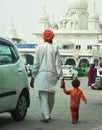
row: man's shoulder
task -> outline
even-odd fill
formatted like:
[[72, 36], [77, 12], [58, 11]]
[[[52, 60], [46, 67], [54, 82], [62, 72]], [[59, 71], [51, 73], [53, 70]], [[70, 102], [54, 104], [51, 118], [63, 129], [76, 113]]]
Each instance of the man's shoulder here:
[[44, 42], [39, 44], [38, 45], [36, 48], [37, 49], [43, 47], [45, 43]]

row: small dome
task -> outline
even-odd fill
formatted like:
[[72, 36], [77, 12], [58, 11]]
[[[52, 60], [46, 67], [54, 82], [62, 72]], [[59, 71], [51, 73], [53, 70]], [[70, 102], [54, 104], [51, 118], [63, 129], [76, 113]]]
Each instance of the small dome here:
[[46, 8], [44, 4], [43, 8], [43, 12], [40, 18], [38, 19], [41, 21], [48, 21], [49, 19], [49, 17], [47, 13], [46, 12]]
[[90, 12], [89, 19], [94, 19], [98, 20], [99, 18], [99, 14], [94, 10], [91, 14]]
[[40, 20], [44, 20], [45, 21], [49, 20], [49, 15], [48, 17], [47, 13], [45, 13], [41, 15]]
[[5, 35], [7, 36], [5, 37], [14, 38], [18, 38], [18, 36], [15, 28], [13, 24], [10, 24], [7, 29], [7, 31]]
[[95, 9], [96, 5], [94, 2], [93, 7], [93, 11], [90, 13], [89, 18], [90, 19], [98, 20], [99, 19], [99, 15], [96, 11]]
[[70, 0], [68, 5], [68, 9], [83, 9], [87, 10], [88, 6], [88, 4], [87, 0]]

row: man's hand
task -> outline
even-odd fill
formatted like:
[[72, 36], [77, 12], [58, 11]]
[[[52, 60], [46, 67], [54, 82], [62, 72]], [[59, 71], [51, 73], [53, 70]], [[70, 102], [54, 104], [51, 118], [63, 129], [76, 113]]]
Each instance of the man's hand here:
[[34, 78], [32, 77], [30, 83], [30, 85], [33, 89], [34, 85]]
[[87, 101], [85, 101], [85, 104], [87, 104]]
[[61, 81], [61, 88], [65, 89], [63, 88], [65, 88], [65, 83], [63, 78]]

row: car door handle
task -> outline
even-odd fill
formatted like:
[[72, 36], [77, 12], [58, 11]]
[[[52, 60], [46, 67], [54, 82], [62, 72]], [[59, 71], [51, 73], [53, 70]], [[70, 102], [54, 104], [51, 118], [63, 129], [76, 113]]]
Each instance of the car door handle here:
[[19, 69], [18, 72], [22, 72], [22, 69]]

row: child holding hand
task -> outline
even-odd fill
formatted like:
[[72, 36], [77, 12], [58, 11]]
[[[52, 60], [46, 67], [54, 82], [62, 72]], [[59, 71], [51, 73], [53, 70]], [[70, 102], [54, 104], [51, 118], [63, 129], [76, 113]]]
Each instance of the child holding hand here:
[[60, 87], [63, 88], [64, 93], [68, 95], [70, 95], [70, 109], [72, 118], [72, 122], [73, 124], [77, 123], [79, 118], [79, 114], [80, 100], [80, 99], [84, 100], [82, 101], [87, 104], [87, 100], [85, 96], [82, 91], [82, 89], [81, 91], [78, 87], [80, 86], [80, 81], [78, 79], [74, 79], [73, 81], [72, 79], [72, 89], [67, 90], [65, 87], [65, 84]]

